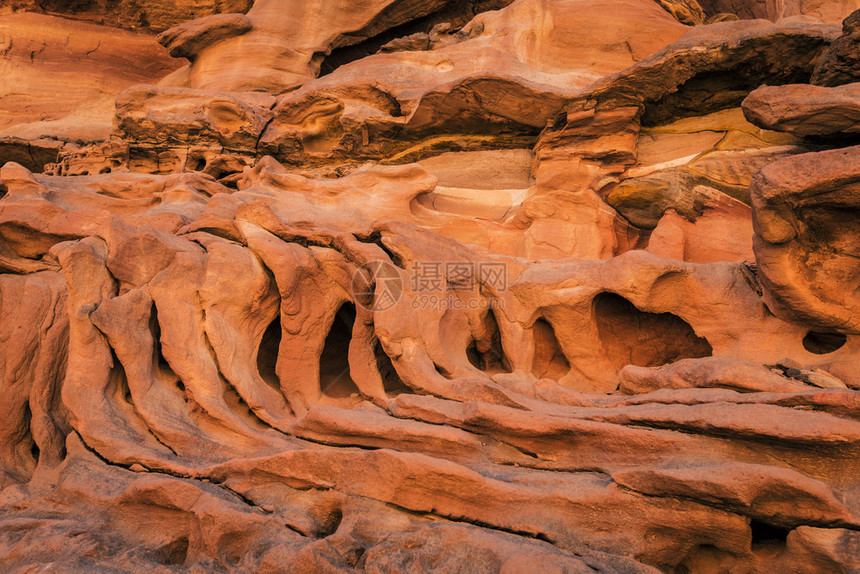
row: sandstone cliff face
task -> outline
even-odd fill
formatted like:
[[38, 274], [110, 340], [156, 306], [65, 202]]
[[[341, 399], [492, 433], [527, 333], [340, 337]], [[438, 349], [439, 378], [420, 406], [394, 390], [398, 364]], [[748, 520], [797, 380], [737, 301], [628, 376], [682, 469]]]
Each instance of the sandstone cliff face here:
[[739, 0], [336, 0], [15, 2], [0, 9], [0, 255], [0, 569], [4, 572], [853, 572], [860, 568], [860, 107], [856, 0], [771, 2]]

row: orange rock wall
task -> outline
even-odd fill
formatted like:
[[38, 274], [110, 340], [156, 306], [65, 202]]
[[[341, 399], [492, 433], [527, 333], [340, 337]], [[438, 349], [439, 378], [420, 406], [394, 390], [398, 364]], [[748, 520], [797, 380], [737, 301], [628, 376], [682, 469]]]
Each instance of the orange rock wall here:
[[0, 572], [695, 572], [852, 572], [860, 568], [860, 163], [857, 1], [655, 0], [275, 0], [14, 2], [0, 6], [0, 421]]

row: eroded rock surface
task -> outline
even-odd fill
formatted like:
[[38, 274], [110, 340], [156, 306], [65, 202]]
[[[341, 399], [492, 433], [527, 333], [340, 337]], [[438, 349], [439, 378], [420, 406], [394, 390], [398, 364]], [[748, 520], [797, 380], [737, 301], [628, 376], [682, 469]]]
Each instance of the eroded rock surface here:
[[742, 19], [764, 19], [777, 20], [794, 16], [809, 16], [829, 22], [840, 22], [855, 10], [860, 9], [856, 0], [783, 0], [779, 1], [763, 0], [697, 0], [700, 6], [708, 16], [713, 17], [722, 14], [730, 14]]
[[45, 164], [55, 161], [59, 150], [73, 151], [83, 144], [106, 140], [110, 134], [114, 98], [120, 91], [135, 84], [155, 82], [179, 66], [152, 37], [114, 28], [33, 13], [17, 13], [0, 17], [0, 73], [4, 78], [0, 92], [0, 162], [15, 161], [41, 171]]
[[186, 21], [214, 14], [245, 12], [253, 5], [253, 0], [151, 0], [144, 2], [133, 0], [7, 0], [2, 8], [18, 12], [34, 12], [63, 17], [68, 19], [89, 21], [108, 26], [129, 29], [159, 32]]
[[776, 87], [762, 87], [752, 92], [743, 103], [744, 115], [748, 120], [762, 128], [795, 134], [801, 136], [845, 136], [854, 137], [860, 130], [860, 82], [832, 88], [828, 88], [799, 84]]
[[[851, 572], [860, 568], [860, 288], [860, 148], [856, 147], [857, 91], [848, 70], [854, 2], [671, 0], [292, 1], [125, 4], [108, 18], [104, 2], [17, 3], [1, 23], [8, 91], [0, 108], [0, 334], [0, 570], [84, 572]], [[143, 12], [162, 16], [146, 25], [129, 24]]]
[[812, 79], [813, 84], [825, 86], [835, 86], [860, 80], [860, 71], [858, 71], [858, 63], [860, 63], [860, 8], [843, 21], [843, 34], [830, 45], [819, 58]]
[[857, 249], [860, 244], [856, 222], [860, 172], [860, 146], [806, 154], [784, 159], [764, 168], [758, 173], [751, 189], [755, 210], [756, 241], [760, 244], [756, 254], [770, 308], [779, 313], [795, 313], [820, 325], [856, 333], [860, 327], [856, 284], [858, 280]]

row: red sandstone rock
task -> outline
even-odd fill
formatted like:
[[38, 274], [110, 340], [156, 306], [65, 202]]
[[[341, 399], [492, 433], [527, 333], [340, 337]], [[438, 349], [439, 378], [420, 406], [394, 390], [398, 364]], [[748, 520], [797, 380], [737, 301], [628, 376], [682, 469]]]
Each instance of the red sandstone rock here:
[[743, 109], [747, 119], [762, 128], [791, 133], [801, 136], [834, 136], [842, 134], [853, 134], [860, 131], [860, 82], [832, 88], [825, 88], [814, 86], [797, 84], [778, 87], [763, 87], [754, 91], [744, 100]]
[[824, 86], [834, 86], [857, 81], [860, 77], [858, 70], [858, 62], [860, 62], [860, 9], [845, 19], [843, 23], [843, 34], [832, 43], [820, 56], [814, 71], [811, 83]]
[[219, 14], [205, 17], [184, 23], [165, 31], [158, 35], [157, 40], [168, 49], [172, 57], [183, 57], [193, 61], [202, 50], [211, 45], [226, 38], [239, 36], [251, 30], [253, 26], [249, 18], [241, 14]]
[[[804, 84], [814, 74], [840, 84], [845, 38], [830, 24], [852, 3], [646, 0], [300, 2], [259, 0], [245, 17], [242, 3], [120, 3], [108, 18], [102, 3], [85, 0], [61, 7], [48, 0], [37, 8], [63, 17], [16, 14], [7, 18], [13, 45], [0, 53], [17, 97], [0, 102], [6, 164], [0, 171], [0, 571], [264, 572], [784, 572], [849, 572], [858, 568], [858, 457], [860, 453], [860, 359], [857, 158], [853, 141], [854, 87], [818, 88]], [[141, 35], [73, 21], [72, 17], [127, 26], [148, 9], [154, 18]], [[177, 70], [149, 33], [172, 26], [159, 40], [191, 64]], [[108, 42], [87, 56], [89, 40]], [[780, 22], [723, 20], [758, 16]]]
[[839, 22], [857, 8], [855, 0], [787, 0], [779, 2], [774, 2], [767, 0], [697, 0], [707, 15], [712, 16], [723, 13], [735, 14], [742, 19], [764, 18], [774, 20], [794, 16], [805, 15], [828, 22]]
[[857, 264], [858, 231], [854, 215], [857, 203], [858, 183], [860, 163], [860, 147], [845, 148], [801, 155], [774, 163], [759, 172], [751, 188], [756, 234], [756, 256], [764, 288], [765, 300], [772, 311], [781, 315], [799, 318], [815, 326], [853, 333], [860, 331], [857, 292], [849, 286], [856, 283], [860, 268]]
[[3, 4], [14, 11], [36, 12], [59, 16], [73, 20], [83, 20], [113, 27], [159, 31], [164, 30], [185, 21], [213, 14], [236, 12], [245, 12], [253, 5], [253, 0], [152, 0], [144, 3], [133, 0], [120, 0], [113, 2], [101, 0], [9, 0]]
[[73, 148], [79, 143], [103, 140], [109, 136], [114, 97], [121, 91], [134, 84], [154, 82], [179, 67], [150, 36], [87, 23], [43, 15], [21, 13], [2, 16], [0, 23], [0, 67], [4, 80], [0, 93], [0, 162], [25, 160], [24, 164], [41, 171], [45, 158], [52, 162], [65, 141]]

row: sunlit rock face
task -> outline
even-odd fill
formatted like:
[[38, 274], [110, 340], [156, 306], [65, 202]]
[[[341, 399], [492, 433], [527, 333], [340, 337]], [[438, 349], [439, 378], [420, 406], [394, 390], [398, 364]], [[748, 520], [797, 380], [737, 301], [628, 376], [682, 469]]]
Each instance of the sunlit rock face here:
[[0, 572], [104, 572], [852, 572], [860, 569], [860, 101], [857, 0], [400, 0], [12, 1], [0, 8], [0, 469]]

